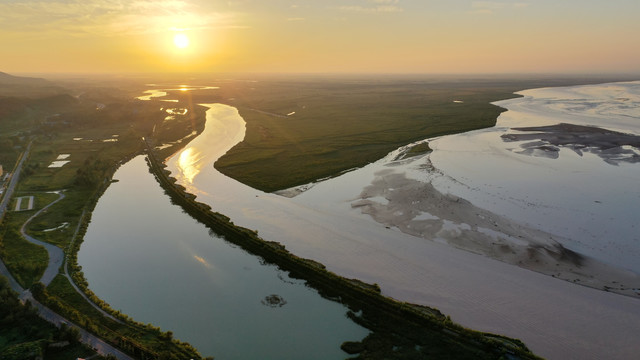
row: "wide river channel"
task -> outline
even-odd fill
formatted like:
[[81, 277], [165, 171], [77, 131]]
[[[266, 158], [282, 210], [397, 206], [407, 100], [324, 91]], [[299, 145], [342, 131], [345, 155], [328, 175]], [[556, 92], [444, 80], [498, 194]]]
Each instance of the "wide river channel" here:
[[323, 298], [313, 289], [306, 287], [303, 281], [293, 279], [274, 266], [265, 264], [258, 258], [216, 236], [170, 201], [149, 171], [143, 156], [139, 156], [121, 167], [114, 176], [120, 182], [113, 183], [98, 202], [78, 258], [93, 291], [112, 306], [140, 322], [153, 324], [173, 333], [176, 338], [191, 343], [205, 356], [213, 356], [217, 359], [341, 359], [347, 356], [340, 348], [341, 342], [361, 340], [369, 332], [346, 317], [347, 308], [341, 304]]
[[[606, 150], [586, 143], [586, 147], [540, 146], [541, 141], [506, 141], [524, 134], [523, 126], [595, 126], [603, 137], [610, 129], [637, 136], [640, 99], [638, 82], [530, 90], [522, 98], [499, 102], [509, 110], [500, 116], [495, 127], [429, 140], [433, 153], [395, 162], [401, 148], [376, 162], [316, 185], [291, 199], [250, 188], [216, 171], [212, 164], [226, 151], [244, 138], [245, 124], [234, 107], [208, 103], [206, 130], [166, 162], [170, 171], [199, 200], [231, 218], [236, 224], [259, 231], [261, 238], [282, 243], [294, 254], [321, 262], [338, 275], [379, 284], [384, 294], [403, 301], [436, 307], [466, 327], [522, 339], [535, 353], [550, 359], [628, 359], [637, 357], [640, 310], [637, 299], [574, 284], [579, 280], [589, 285], [595, 277], [603, 277], [605, 286], [626, 285], [628, 292], [637, 291], [638, 251], [638, 149], [629, 144]], [[345, 307], [322, 299], [316, 292], [215, 237], [168, 201], [140, 157], [122, 167], [115, 177], [121, 181], [112, 185], [100, 200], [78, 259], [93, 291], [114, 306], [139, 321], [156, 324], [218, 359], [345, 358], [338, 345], [343, 341], [361, 339], [367, 332], [344, 317]], [[504, 217], [504, 230], [517, 224], [533, 228], [517, 234], [549, 233], [534, 239], [558, 239], [565, 247], [620, 269], [582, 266], [570, 282], [468, 251], [459, 250], [445, 242], [468, 239], [471, 245], [485, 232], [468, 233], [471, 224], [496, 216]], [[375, 202], [396, 222], [379, 223], [353, 205], [357, 199]], [[406, 214], [407, 226], [442, 223], [423, 238], [399, 231]], [[452, 194], [492, 213], [483, 218], [477, 210], [462, 211], [457, 201], [444, 202], [442, 194]], [[280, 295], [286, 302], [283, 307], [261, 304], [270, 295]], [[148, 98], [166, 96], [165, 92], [150, 89]], [[413, 208], [415, 204], [435, 204], [434, 208]], [[501, 241], [509, 238], [492, 232], [488, 234]], [[167, 106], [182, 106], [168, 97]], [[512, 245], [519, 245], [519, 237], [511, 239]], [[414, 201], [419, 194], [426, 201]]]

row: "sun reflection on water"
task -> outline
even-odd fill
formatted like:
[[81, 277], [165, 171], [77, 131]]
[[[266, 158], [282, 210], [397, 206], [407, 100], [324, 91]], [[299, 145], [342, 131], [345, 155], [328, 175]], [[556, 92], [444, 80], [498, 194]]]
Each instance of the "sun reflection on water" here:
[[187, 147], [179, 156], [178, 164], [177, 165], [181, 173], [184, 178], [188, 183], [192, 184], [195, 176], [199, 174], [202, 168], [203, 164], [200, 160], [201, 160], [202, 154], [194, 147]]
[[207, 268], [210, 269], [212, 268], [212, 265], [206, 260], [202, 257], [195, 255], [194, 254], [193, 258]]

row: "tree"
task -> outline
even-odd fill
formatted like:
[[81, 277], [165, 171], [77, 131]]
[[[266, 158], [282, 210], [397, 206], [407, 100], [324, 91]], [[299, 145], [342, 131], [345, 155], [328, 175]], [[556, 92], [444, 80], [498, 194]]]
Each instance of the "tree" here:
[[60, 340], [65, 340], [70, 342], [71, 343], [77, 343], [79, 342], [81, 337], [80, 332], [77, 327], [69, 326], [68, 325], [64, 323], [61, 325], [60, 332]]

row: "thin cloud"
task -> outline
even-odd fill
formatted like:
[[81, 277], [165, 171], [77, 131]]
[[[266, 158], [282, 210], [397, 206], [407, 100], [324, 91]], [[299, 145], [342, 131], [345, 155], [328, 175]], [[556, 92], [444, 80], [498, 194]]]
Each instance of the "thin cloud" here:
[[66, 2], [56, 1], [51, 2], [33, 1], [25, 1], [18, 3], [0, 3], [0, 21], [5, 31], [22, 32], [45, 32], [65, 33], [72, 36], [82, 36], [87, 34], [104, 36], [152, 33], [165, 31], [172, 27], [183, 27], [187, 26], [192, 29], [202, 29], [224, 27], [235, 27], [233, 14], [227, 14], [204, 10], [188, 2], [180, 0], [166, 0], [162, 1], [140, 0], [131, 2], [125, 1], [90, 0], [74, 0]]
[[362, 6], [341, 6], [336, 9], [345, 12], [368, 13], [396, 13], [403, 12], [403, 9], [397, 6], [389, 5], [381, 5], [377, 6], [366, 7]]
[[346, 5], [335, 7], [333, 8], [342, 12], [361, 13], [397, 13], [405, 11], [402, 7], [398, 6], [400, 0], [362, 0], [360, 1], [368, 4], [366, 5]]
[[482, 14], [492, 14], [499, 10], [508, 9], [519, 9], [524, 8], [529, 6], [529, 3], [520, 2], [516, 3], [508, 2], [484, 1], [474, 1], [471, 5], [472, 9], [471, 13]]

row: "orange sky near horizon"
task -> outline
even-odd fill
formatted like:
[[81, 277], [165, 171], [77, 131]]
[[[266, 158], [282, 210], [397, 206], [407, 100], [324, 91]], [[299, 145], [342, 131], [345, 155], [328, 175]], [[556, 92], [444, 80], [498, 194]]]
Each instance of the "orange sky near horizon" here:
[[[600, 1], [596, 0], [476, 1], [378, 0], [246, 0], [224, 1], [189, 0], [114, 0], [55, 0], [46, 2], [31, 0], [10, 0], [0, 4], [0, 71], [15, 73], [101, 73], [172, 72], [422, 73], [640, 73], [640, 49], [636, 39], [640, 32], [640, 2], [633, 0]], [[175, 45], [174, 37], [179, 32], [189, 38], [189, 46], [180, 48]]]

